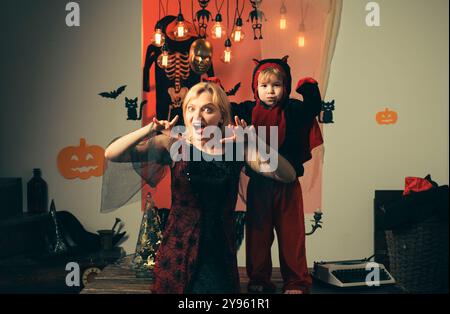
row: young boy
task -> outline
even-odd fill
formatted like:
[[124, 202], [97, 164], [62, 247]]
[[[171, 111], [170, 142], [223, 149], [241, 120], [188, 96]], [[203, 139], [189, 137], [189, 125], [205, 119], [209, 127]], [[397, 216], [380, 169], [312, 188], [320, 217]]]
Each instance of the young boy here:
[[[280, 268], [284, 284], [282, 292], [293, 294], [308, 293], [312, 282], [307, 267], [305, 247], [305, 235], [302, 193], [298, 179], [292, 183], [281, 183], [263, 177], [247, 168], [247, 173], [250, 178], [247, 190], [246, 264], [249, 281], [248, 288], [249, 292], [275, 292], [275, 287], [271, 281], [272, 264], [271, 257], [271, 248], [274, 238], [273, 229], [276, 229], [279, 248]], [[261, 126], [266, 126], [266, 136], [268, 136], [270, 126], [278, 126], [278, 152], [289, 161], [296, 171], [297, 177], [303, 176], [304, 171], [303, 164], [311, 158], [311, 150], [323, 142], [316, 118], [321, 109], [321, 97], [317, 82], [311, 78], [304, 78], [298, 82], [296, 91], [303, 96], [303, 101], [289, 98], [292, 80], [287, 57], [280, 59], [255, 60], [256, 66], [253, 72], [252, 85], [256, 101], [247, 101], [233, 107], [234, 113], [257, 129]]]

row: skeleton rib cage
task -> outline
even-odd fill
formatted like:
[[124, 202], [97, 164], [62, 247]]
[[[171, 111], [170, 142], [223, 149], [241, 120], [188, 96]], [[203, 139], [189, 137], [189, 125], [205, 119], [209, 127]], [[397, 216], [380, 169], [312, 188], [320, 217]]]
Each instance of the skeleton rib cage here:
[[190, 73], [189, 60], [188, 61], [189, 55], [187, 54], [182, 54], [178, 52], [174, 52], [169, 55], [169, 66], [165, 70], [166, 75], [168, 79], [174, 82], [175, 92], [179, 92], [181, 88], [181, 80], [185, 80], [188, 79]]

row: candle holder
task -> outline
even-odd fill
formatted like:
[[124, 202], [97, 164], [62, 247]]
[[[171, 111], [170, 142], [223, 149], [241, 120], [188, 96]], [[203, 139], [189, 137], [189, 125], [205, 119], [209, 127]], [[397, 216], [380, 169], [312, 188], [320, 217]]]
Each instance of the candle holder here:
[[312, 230], [309, 232], [304, 234], [308, 236], [313, 234], [318, 228], [322, 228], [322, 223], [321, 219], [323, 214], [320, 210], [315, 211], [313, 216], [314, 220], [310, 220], [314, 222], [314, 224], [310, 226], [312, 226]]

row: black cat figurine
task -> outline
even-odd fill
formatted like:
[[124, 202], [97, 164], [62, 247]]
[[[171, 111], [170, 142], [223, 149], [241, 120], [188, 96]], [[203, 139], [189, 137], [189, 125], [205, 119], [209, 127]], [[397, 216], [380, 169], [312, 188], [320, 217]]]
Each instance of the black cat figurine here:
[[129, 99], [125, 96], [125, 106], [127, 109], [127, 113], [128, 115], [127, 120], [141, 120], [143, 107], [147, 102], [146, 100], [142, 101], [140, 105], [139, 111], [139, 115], [138, 117], [137, 111], [137, 107], [138, 107], [137, 103], [138, 99], [137, 97], [133, 99]]
[[332, 111], [334, 111], [335, 107], [334, 105], [335, 101], [335, 100], [330, 101], [332, 102], [326, 102], [322, 101], [322, 105], [321, 112], [322, 110], [322, 115], [319, 115], [319, 122], [322, 123], [334, 123], [333, 119], [333, 115]]

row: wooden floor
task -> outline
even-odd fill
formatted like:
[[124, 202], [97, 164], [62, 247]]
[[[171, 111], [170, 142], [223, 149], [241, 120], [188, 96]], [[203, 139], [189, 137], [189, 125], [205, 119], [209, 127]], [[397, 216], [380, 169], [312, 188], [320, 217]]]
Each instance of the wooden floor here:
[[[109, 265], [102, 270], [100, 274], [80, 292], [82, 294], [151, 294], [151, 280], [148, 278], [137, 278], [134, 271], [131, 268], [131, 256], [127, 256], [119, 263]], [[310, 292], [312, 294], [344, 294], [348, 293], [355, 294], [385, 294], [402, 293], [396, 286], [369, 287], [337, 288], [313, 279], [313, 285]], [[272, 282], [276, 285], [277, 289], [276, 293], [281, 293], [282, 281], [279, 268], [274, 268], [272, 275]], [[241, 287], [241, 293], [247, 293], [248, 278], [245, 271], [245, 267], [239, 267]]]
[[[81, 292], [81, 294], [150, 294], [151, 280], [148, 278], [137, 278], [134, 271], [131, 268], [131, 258], [128, 256], [120, 263], [109, 265], [103, 269], [101, 273], [97, 275], [93, 281], [87, 285]], [[241, 280], [241, 292], [246, 293], [247, 289], [248, 279], [244, 267], [239, 267], [239, 271]], [[282, 282], [280, 273], [278, 268], [274, 268], [272, 279], [278, 290], [281, 291]]]

